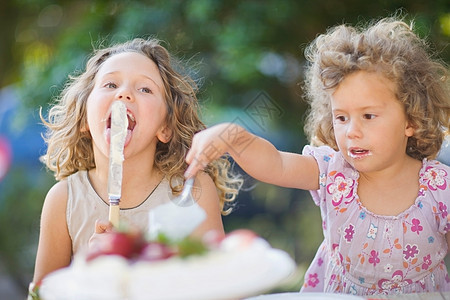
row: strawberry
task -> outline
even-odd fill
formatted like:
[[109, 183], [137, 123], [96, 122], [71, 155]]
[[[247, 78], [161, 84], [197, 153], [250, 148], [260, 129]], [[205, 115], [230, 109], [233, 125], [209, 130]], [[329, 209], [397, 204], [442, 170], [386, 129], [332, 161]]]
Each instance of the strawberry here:
[[233, 237], [239, 237], [243, 240], [251, 242], [253, 239], [258, 238], [258, 236], [254, 231], [247, 229], [238, 229], [231, 232], [226, 235], [226, 238]]
[[94, 247], [90, 249], [87, 255], [87, 262], [101, 255], [119, 255], [129, 259], [139, 254], [142, 249], [144, 245], [144, 239], [141, 233], [135, 232], [124, 232], [115, 231], [102, 234], [98, 237], [98, 242]]
[[202, 241], [205, 245], [207, 247], [211, 249], [217, 249], [219, 248], [222, 241], [225, 237], [225, 236], [217, 231], [213, 230], [209, 231], [203, 236]]
[[240, 249], [246, 249], [250, 247], [255, 241], [262, 240], [256, 233], [248, 229], [238, 229], [228, 233], [222, 241], [220, 245], [221, 249], [227, 250]]
[[149, 261], [154, 261], [163, 260], [171, 257], [176, 254], [176, 251], [170, 247], [162, 243], [158, 242], [147, 242], [142, 249], [138, 258], [138, 260]]

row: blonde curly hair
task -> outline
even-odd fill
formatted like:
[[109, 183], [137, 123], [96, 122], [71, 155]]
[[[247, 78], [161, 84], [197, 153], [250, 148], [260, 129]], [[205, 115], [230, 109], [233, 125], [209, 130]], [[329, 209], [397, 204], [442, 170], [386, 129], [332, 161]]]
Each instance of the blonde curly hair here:
[[[78, 171], [95, 168], [92, 140], [90, 133], [84, 129], [87, 125], [86, 102], [93, 88], [95, 76], [104, 62], [113, 55], [126, 52], [134, 52], [142, 54], [151, 59], [158, 67], [165, 89], [165, 97], [167, 112], [166, 122], [173, 133], [171, 139], [168, 143], [159, 142], [156, 147], [155, 160], [155, 166], [168, 177], [173, 193], [179, 193], [182, 187], [177, 182], [182, 178], [187, 165], [185, 161], [185, 156], [192, 143], [192, 139], [195, 133], [206, 128], [199, 118], [199, 104], [196, 96], [197, 84], [188, 76], [184, 76], [175, 70], [175, 62], [168, 52], [157, 39], [143, 39], [137, 38], [127, 42], [102, 49], [95, 50], [87, 62], [85, 71], [78, 76], [69, 76], [69, 80], [61, 94], [49, 111], [47, 120], [43, 117], [41, 108], [40, 116], [47, 129], [44, 138], [48, 146], [46, 153], [40, 158], [53, 173], [56, 179], [61, 180]], [[231, 172], [231, 164], [227, 157], [223, 157], [209, 164], [205, 170], [213, 180], [217, 188], [223, 215], [229, 214], [232, 210], [230, 204], [234, 201], [242, 184], [242, 177]]]
[[340, 25], [329, 29], [326, 33], [319, 36], [306, 48], [305, 53], [308, 63], [305, 82], [306, 97], [310, 104], [310, 108], [305, 125], [305, 130], [312, 144], [326, 144], [338, 151], [334, 134], [330, 100], [331, 95], [346, 76], [360, 70], [371, 72], [378, 72], [397, 84], [396, 97], [403, 105], [409, 122], [415, 130], [414, 135], [408, 139], [406, 153], [412, 157], [421, 160], [425, 158], [431, 159], [436, 157], [445, 137], [449, 133], [450, 115], [450, 100], [448, 70], [445, 64], [432, 56], [425, 40], [417, 36], [413, 31], [413, 24], [409, 25], [399, 18], [391, 17], [370, 23], [368, 27], [353, 27], [345, 25]]

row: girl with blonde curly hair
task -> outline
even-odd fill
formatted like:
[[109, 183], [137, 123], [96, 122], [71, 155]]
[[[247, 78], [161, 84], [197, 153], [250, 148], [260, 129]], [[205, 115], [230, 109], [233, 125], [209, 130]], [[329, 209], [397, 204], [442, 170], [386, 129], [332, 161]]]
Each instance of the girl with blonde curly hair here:
[[[183, 175], [187, 166], [185, 157], [195, 133], [205, 128], [198, 115], [199, 105], [196, 96], [197, 85], [190, 77], [182, 75], [174, 69], [176, 65], [168, 52], [157, 39], [135, 39], [130, 41], [95, 51], [87, 63], [86, 70], [77, 76], [72, 77], [55, 104], [49, 111], [47, 119], [42, 118], [47, 130], [45, 137], [48, 147], [42, 159], [58, 181], [47, 194], [42, 211], [40, 237], [33, 282], [37, 282], [50, 272], [69, 265], [73, 255], [89, 244], [89, 240], [98, 234], [111, 230], [111, 224], [107, 223], [109, 210], [107, 189], [109, 153], [111, 105], [116, 101], [122, 101], [127, 108], [128, 126], [124, 152], [122, 195], [120, 203], [120, 220], [144, 231], [148, 230], [148, 210], [168, 201], [180, 192], [183, 185]], [[220, 237], [225, 234], [220, 216], [228, 213], [241, 185], [240, 177], [232, 174], [229, 161], [224, 157], [207, 164], [205, 171], [196, 176], [194, 186], [197, 203], [206, 211], [207, 219], [194, 231], [193, 236], [200, 236], [214, 229]]]
[[[450, 126], [450, 97], [447, 67], [431, 55], [426, 42], [414, 33], [412, 27], [400, 19], [387, 18], [361, 28], [344, 25], [336, 26], [316, 38], [305, 51], [309, 63], [306, 74], [306, 91], [311, 106], [305, 128], [312, 144], [304, 147], [302, 155], [279, 151], [269, 142], [252, 134], [235, 124], [219, 124], [195, 135], [191, 149], [187, 155], [188, 173], [195, 174], [202, 166], [216, 157], [203, 155], [205, 148], [213, 142], [219, 154], [228, 152], [247, 173], [259, 180], [280, 186], [310, 190], [314, 202], [321, 210], [324, 240], [305, 276], [302, 292], [327, 292], [363, 295], [450, 291], [450, 281], [444, 260], [450, 245], [450, 224], [447, 220], [450, 204], [450, 167], [435, 159]], [[244, 151], [236, 152], [237, 142], [251, 141]], [[227, 130], [240, 133], [234, 135], [218, 134]]]

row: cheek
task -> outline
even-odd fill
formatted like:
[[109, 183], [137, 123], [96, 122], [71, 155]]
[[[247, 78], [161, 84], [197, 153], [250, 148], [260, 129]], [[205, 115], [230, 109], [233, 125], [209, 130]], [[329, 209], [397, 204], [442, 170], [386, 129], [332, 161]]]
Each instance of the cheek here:
[[90, 95], [86, 102], [86, 120], [88, 121], [92, 118], [92, 114], [95, 109], [93, 107], [93, 102], [92, 104], [93, 100], [91, 98], [91, 96]]
[[344, 125], [341, 124], [339, 125], [333, 127], [334, 136], [334, 141], [337, 146], [341, 151], [345, 151], [348, 138], [347, 135], [346, 131], [347, 131], [346, 127]]
[[346, 129], [344, 125], [340, 124], [333, 124], [333, 127], [332, 127], [334, 134], [335, 140], [338, 141], [340, 139], [345, 137], [346, 133]]
[[99, 121], [96, 119], [102, 118], [101, 116], [105, 114], [109, 109], [109, 102], [105, 101], [102, 101], [101, 97], [100, 97], [93, 92], [92, 92], [90, 96], [88, 98], [86, 102], [86, 113], [88, 121], [88, 122], [95, 121]]
[[92, 133], [97, 131], [101, 131], [102, 125], [106, 120], [102, 119], [102, 114], [99, 109], [98, 107], [91, 107], [87, 106], [86, 109], [86, 115], [84, 124], [85, 124], [86, 131], [90, 131]]
[[86, 127], [89, 129], [93, 123], [94, 122], [93, 118], [94, 118], [93, 112], [89, 108], [89, 106], [87, 106], [86, 111], [86, 117], [85, 119]]

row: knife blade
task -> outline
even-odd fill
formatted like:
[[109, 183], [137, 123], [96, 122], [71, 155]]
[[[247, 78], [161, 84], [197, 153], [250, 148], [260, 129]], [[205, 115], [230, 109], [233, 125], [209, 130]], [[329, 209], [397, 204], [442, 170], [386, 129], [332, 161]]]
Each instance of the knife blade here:
[[119, 205], [121, 197], [122, 186], [123, 164], [124, 157], [123, 153], [125, 141], [127, 134], [128, 125], [127, 110], [126, 105], [121, 101], [114, 101], [111, 107], [111, 117], [110, 140], [109, 165], [108, 178], [108, 188], [107, 186], [109, 202], [109, 220], [115, 228], [119, 225], [119, 213], [120, 209]]

